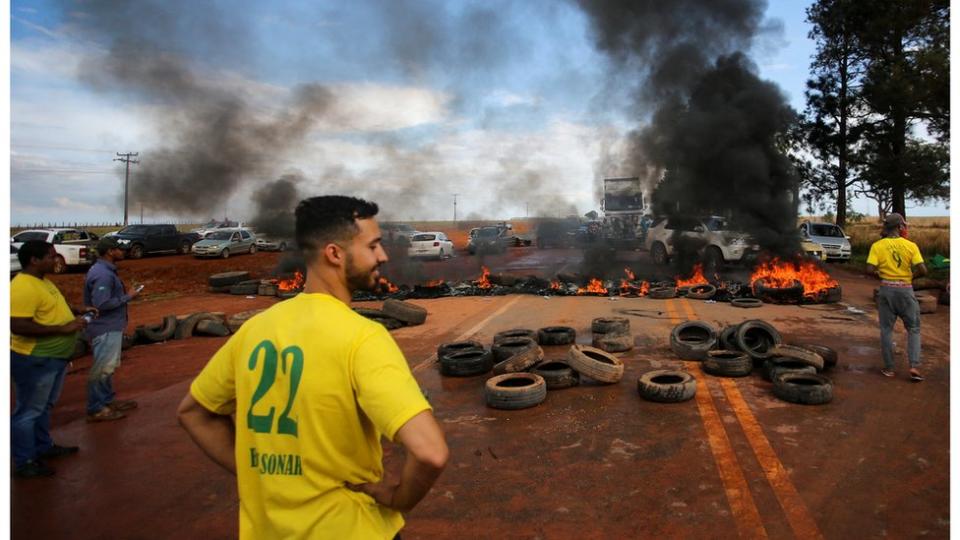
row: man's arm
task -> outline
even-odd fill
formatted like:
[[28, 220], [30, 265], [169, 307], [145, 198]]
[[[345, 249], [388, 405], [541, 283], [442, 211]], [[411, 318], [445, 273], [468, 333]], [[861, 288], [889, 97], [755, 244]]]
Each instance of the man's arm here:
[[347, 484], [348, 488], [368, 494], [380, 504], [402, 512], [409, 512], [423, 499], [444, 469], [449, 458], [449, 452], [443, 433], [430, 410], [425, 410], [412, 418], [397, 431], [395, 438], [406, 449], [406, 456], [399, 484], [394, 484], [386, 480], [375, 484], [369, 483], [356, 485]]
[[878, 277], [878, 271], [877, 267], [871, 264], [867, 264], [866, 267], [866, 272], [869, 277]]
[[211, 412], [193, 398], [189, 391], [181, 402], [177, 411], [179, 423], [188, 433], [196, 444], [215, 462], [230, 472], [236, 475], [235, 448], [235, 428], [232, 417]]
[[86, 313], [93, 313], [95, 316], [99, 314], [99, 310], [95, 307], [86, 305], [82, 304], [68, 304], [69, 307], [73, 314], [82, 315]]
[[63, 325], [48, 326], [37, 323], [32, 318], [22, 317], [11, 317], [11, 333], [23, 336], [38, 337], [54, 335], [60, 335], [71, 334], [83, 329], [86, 325], [86, 321], [79, 317], [70, 322]]
[[912, 266], [913, 278], [921, 277], [927, 274], [927, 269], [924, 263], [920, 263]]
[[115, 309], [128, 302], [138, 295], [135, 292], [118, 296], [112, 296], [113, 280], [112, 275], [110, 278], [102, 277], [95, 279], [91, 285], [91, 304], [100, 311], [109, 311]]

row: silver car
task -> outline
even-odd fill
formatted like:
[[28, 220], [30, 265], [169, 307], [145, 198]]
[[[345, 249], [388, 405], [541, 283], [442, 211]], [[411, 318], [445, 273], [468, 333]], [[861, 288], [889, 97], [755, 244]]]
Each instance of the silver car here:
[[805, 222], [798, 227], [803, 238], [819, 244], [823, 247], [827, 260], [848, 261], [851, 256], [851, 245], [849, 239], [850, 237], [845, 234], [841, 227], [831, 223]]
[[193, 244], [191, 251], [197, 257], [216, 257], [227, 258], [233, 254], [248, 253], [253, 254], [257, 252], [256, 238], [250, 231], [242, 229], [238, 230], [234, 229], [213, 232], [203, 239]]

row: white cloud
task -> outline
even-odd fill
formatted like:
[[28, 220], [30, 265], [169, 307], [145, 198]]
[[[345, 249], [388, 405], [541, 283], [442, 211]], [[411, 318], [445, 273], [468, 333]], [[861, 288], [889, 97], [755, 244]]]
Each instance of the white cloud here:
[[489, 104], [503, 107], [507, 107], [519, 105], [525, 105], [532, 106], [539, 105], [541, 100], [538, 96], [528, 95], [522, 95], [502, 90], [496, 90], [487, 96], [485, 100]]
[[382, 85], [370, 83], [342, 83], [329, 86], [336, 98], [331, 105], [330, 114], [320, 122], [318, 128], [325, 131], [340, 132], [354, 131], [365, 132], [395, 131], [401, 129], [442, 122], [448, 117], [447, 105], [450, 100], [450, 95], [419, 87]]

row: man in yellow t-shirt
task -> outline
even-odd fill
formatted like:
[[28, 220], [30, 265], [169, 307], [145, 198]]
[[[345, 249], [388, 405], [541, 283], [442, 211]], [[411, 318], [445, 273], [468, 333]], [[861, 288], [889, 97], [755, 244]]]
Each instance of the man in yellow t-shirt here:
[[884, 221], [883, 238], [872, 244], [867, 260], [868, 272], [877, 274], [881, 280], [877, 299], [880, 323], [883, 367], [880, 372], [886, 377], [894, 377], [894, 359], [893, 330], [898, 317], [902, 319], [907, 332], [907, 349], [911, 381], [918, 382], [925, 380], [919, 370], [921, 344], [919, 303], [914, 295], [912, 279], [926, 274], [926, 268], [918, 246], [907, 238], [908, 226], [904, 217], [896, 212], [887, 215]]
[[[237, 475], [240, 504], [240, 538], [393, 538], [404, 525], [400, 512], [410, 511], [427, 493], [446, 465], [448, 454], [445, 438], [398, 347], [384, 327], [355, 313], [348, 306], [354, 290], [372, 290], [378, 282], [380, 265], [387, 261], [376, 220], [377, 205], [353, 197], [327, 196], [302, 200], [296, 210], [296, 238], [308, 265], [304, 292], [249, 319], [214, 356], [193, 383], [178, 410], [179, 420], [196, 443], [217, 463]], [[402, 445], [407, 453], [398, 483], [383, 469], [381, 435]]]
[[56, 251], [52, 244], [41, 241], [29, 241], [22, 244], [17, 253], [22, 270], [10, 283], [11, 321], [11, 374], [15, 390], [15, 404], [11, 420], [11, 446], [16, 476], [22, 478], [44, 477], [54, 474], [54, 470], [46, 464], [45, 460], [76, 453], [79, 447], [56, 445], [49, 434], [51, 412], [62, 390], [67, 364], [74, 353], [78, 332], [86, 326], [86, 320], [76, 315], [88, 312], [95, 315], [98, 310], [90, 307], [69, 305], [57, 288], [45, 275], [53, 272], [56, 262]]

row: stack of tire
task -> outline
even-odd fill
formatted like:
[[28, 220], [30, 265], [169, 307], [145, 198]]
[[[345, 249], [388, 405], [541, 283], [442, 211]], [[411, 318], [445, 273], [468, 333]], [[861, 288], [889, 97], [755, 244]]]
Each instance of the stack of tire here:
[[353, 307], [354, 311], [365, 317], [381, 324], [389, 330], [393, 330], [407, 326], [415, 326], [424, 324], [428, 313], [422, 306], [396, 299], [387, 299], [380, 309], [360, 307]]
[[688, 321], [675, 326], [671, 333], [670, 347], [680, 359], [701, 361], [703, 371], [714, 376], [731, 377], [746, 377], [757, 367], [765, 379], [773, 383], [773, 394], [784, 401], [803, 404], [823, 404], [832, 401], [833, 385], [821, 372], [837, 364], [837, 355], [834, 350], [822, 345], [794, 345], [784, 344], [780, 333], [771, 325], [759, 319], [753, 319], [725, 327], [718, 333], [713, 326], [702, 321]]
[[247, 295], [251, 294], [256, 295], [260, 282], [259, 280], [251, 280], [249, 272], [245, 271], [231, 271], [209, 275], [208, 282], [211, 292], [222, 293], [242, 294]]
[[631, 350], [634, 345], [633, 335], [630, 332], [630, 320], [624, 317], [603, 317], [593, 319], [591, 326], [593, 347], [600, 349], [607, 352], [625, 352]]
[[222, 337], [229, 336], [232, 332], [224, 312], [198, 312], [184, 316], [168, 315], [158, 324], [138, 326], [134, 335], [136, 343], [156, 343], [174, 339], [178, 340], [196, 336], [209, 336]]

